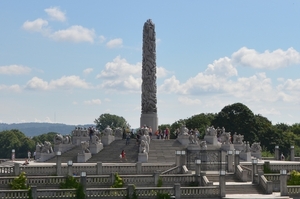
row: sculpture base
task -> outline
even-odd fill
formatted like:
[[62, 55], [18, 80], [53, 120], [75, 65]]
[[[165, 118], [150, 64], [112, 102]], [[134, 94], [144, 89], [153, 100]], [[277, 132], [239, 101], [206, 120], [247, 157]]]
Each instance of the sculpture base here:
[[148, 162], [148, 153], [139, 153], [138, 156], [138, 162], [139, 162], [143, 163]]
[[90, 144], [89, 148], [91, 153], [92, 154], [96, 154], [102, 150], [103, 148], [103, 144], [102, 143], [99, 143], [95, 144]]
[[251, 162], [251, 158], [252, 160], [251, 156], [251, 152], [241, 152], [239, 155], [241, 160], [243, 160], [247, 162]]
[[143, 113], [141, 114], [140, 123], [140, 127], [143, 127], [145, 125], [151, 127], [152, 129], [153, 134], [155, 133], [158, 128], [158, 120], [157, 113], [153, 113], [145, 114], [147, 113]]
[[222, 150], [225, 151], [231, 151], [229, 150], [233, 151], [234, 149], [234, 148], [233, 144], [222, 144], [221, 147]]
[[187, 150], [192, 151], [199, 151], [200, 150], [200, 146], [197, 144], [188, 144], [187, 149]]
[[235, 150], [239, 151], [243, 151], [245, 147], [245, 145], [243, 144], [234, 144], [234, 146]]
[[40, 153], [40, 155], [38, 159], [36, 160], [39, 162], [43, 162], [48, 160], [54, 157], [55, 157], [55, 153]]
[[60, 144], [58, 145], [54, 145], [54, 152], [61, 151], [59, 152], [63, 153], [75, 147], [75, 145], [71, 144]]
[[256, 159], [261, 159], [262, 157], [261, 152], [251, 152], [251, 156], [258, 158]]
[[180, 145], [187, 146], [188, 146], [190, 142], [189, 137], [189, 135], [181, 135], [176, 139], [182, 144]]
[[104, 146], [110, 145], [115, 139], [115, 136], [111, 135], [104, 135], [103, 137], [102, 135], [101, 142], [102, 142]]
[[77, 156], [77, 162], [80, 163], [84, 163], [85, 162], [92, 157], [91, 153], [79, 153]]
[[73, 136], [72, 139], [73, 142], [72, 143], [76, 145], [80, 145], [82, 141], [89, 141], [90, 139], [90, 137], [83, 136], [81, 137], [77, 137]]
[[218, 141], [216, 136], [205, 135], [204, 137], [204, 141], [205, 140], [207, 144], [209, 144], [217, 146], [218, 145]]

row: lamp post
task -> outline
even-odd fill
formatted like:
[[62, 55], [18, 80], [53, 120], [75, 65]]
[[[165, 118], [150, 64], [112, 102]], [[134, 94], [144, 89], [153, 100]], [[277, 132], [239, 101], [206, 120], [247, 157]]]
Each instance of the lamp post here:
[[15, 159], [15, 149], [12, 149], [12, 158], [11, 158], [13, 162]]
[[288, 195], [287, 184], [287, 170], [280, 170], [280, 195], [282, 196], [286, 196]]
[[70, 160], [67, 162], [68, 168], [68, 176], [72, 176], [73, 174], [73, 170], [72, 166], [73, 164], [72, 160]]
[[199, 159], [197, 159], [195, 160], [196, 168], [195, 174], [198, 176], [200, 175], [201, 171], [201, 160]]
[[219, 185], [220, 197], [224, 197], [226, 196], [225, 187], [225, 174], [226, 174], [225, 170], [221, 170], [220, 172], [219, 181]]
[[57, 175], [60, 176], [61, 174], [61, 151], [57, 151], [56, 154], [56, 170], [57, 168], [56, 172], [57, 170]]
[[257, 168], [258, 160], [256, 159], [252, 159], [252, 182], [254, 185], [255, 181], [255, 177], [257, 173]]
[[230, 150], [228, 151], [227, 152], [227, 162], [228, 172], [233, 172], [233, 152], [234, 151]]
[[81, 172], [80, 179], [80, 183], [82, 184], [84, 191], [85, 194], [86, 192], [86, 180], [87, 176], [86, 172]]

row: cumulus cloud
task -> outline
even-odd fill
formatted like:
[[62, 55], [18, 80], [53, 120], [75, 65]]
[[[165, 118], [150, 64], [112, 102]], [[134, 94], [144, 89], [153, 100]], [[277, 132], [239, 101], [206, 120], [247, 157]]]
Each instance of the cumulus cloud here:
[[268, 108], [264, 108], [258, 111], [258, 113], [262, 115], [281, 115], [280, 111], [279, 111], [274, 108], [266, 109]]
[[27, 74], [31, 72], [31, 68], [25, 66], [19, 65], [11, 65], [7, 66], [0, 66], [0, 74], [9, 75], [16, 75]]
[[126, 59], [124, 59], [119, 56], [117, 56], [112, 62], [108, 62], [105, 66], [105, 69], [100, 72], [96, 77], [102, 81], [101, 86], [102, 88], [125, 91], [123, 90], [134, 91], [140, 91], [141, 81], [142, 83], [141, 76], [141, 71], [142, 67], [140, 62], [134, 65], [133, 64], [129, 64]]
[[290, 66], [288, 65], [299, 64], [300, 62], [300, 53], [295, 50], [296, 49], [290, 48], [285, 51], [281, 49], [274, 50], [273, 52], [268, 51], [268, 50], [262, 53], [260, 53], [253, 49], [249, 49], [245, 47], [243, 47], [236, 52], [232, 54], [232, 63], [235, 65], [247, 66], [248, 67], [263, 69], [275, 69]]
[[201, 100], [197, 99], [193, 99], [186, 97], [179, 97], [178, 100], [179, 102], [185, 105], [197, 105], [201, 104]]
[[34, 121], [34, 122], [41, 123], [45, 123], [43, 122], [49, 123], [53, 123], [53, 121], [49, 118], [51, 117], [47, 117], [43, 120], [35, 118]]
[[66, 20], [66, 18], [65, 13], [60, 10], [60, 8], [56, 7], [51, 7], [44, 10], [49, 16], [50, 16], [52, 20], [62, 21], [62, 22]]
[[81, 77], [75, 76], [64, 76], [59, 79], [53, 80], [52, 79], [49, 83], [46, 81], [37, 77], [33, 77], [32, 79], [27, 82], [25, 87], [26, 89], [37, 90], [44, 90], [59, 89], [70, 90], [68, 89], [78, 88], [87, 89], [91, 87], [86, 81], [79, 78]]
[[204, 73], [208, 75], [212, 75], [212, 74], [216, 75], [220, 77], [228, 77], [237, 76], [238, 73], [236, 68], [234, 67], [233, 66], [230, 59], [228, 57], [224, 57], [214, 61], [211, 65], [210, 63]]
[[113, 39], [107, 42], [106, 45], [108, 48], [118, 48], [122, 47], [123, 41], [121, 38], [115, 38], [117, 39]]
[[98, 38], [100, 43], [102, 43], [106, 41], [106, 38], [102, 35], [101, 34]]
[[17, 84], [8, 86], [6, 85], [1, 84], [3, 85], [1, 85], [0, 83], [0, 91], [8, 91], [17, 92], [21, 92], [21, 87], [18, 85]]
[[44, 20], [40, 18], [39, 18], [33, 21], [28, 21], [24, 22], [22, 27], [24, 27], [22, 28], [28, 31], [35, 32], [40, 32], [44, 31], [44, 28], [48, 26], [48, 21]]
[[91, 99], [93, 100], [88, 100], [84, 101], [84, 104], [91, 105], [100, 105], [101, 104], [101, 100], [99, 99]]
[[93, 68], [88, 68], [83, 71], [84, 75], [86, 75], [90, 74], [93, 70]]
[[68, 29], [56, 31], [57, 32], [52, 33], [50, 37], [57, 41], [65, 41], [78, 43], [81, 42], [87, 42], [94, 43], [95, 33], [93, 29], [88, 29], [78, 25], [75, 25], [68, 28]]

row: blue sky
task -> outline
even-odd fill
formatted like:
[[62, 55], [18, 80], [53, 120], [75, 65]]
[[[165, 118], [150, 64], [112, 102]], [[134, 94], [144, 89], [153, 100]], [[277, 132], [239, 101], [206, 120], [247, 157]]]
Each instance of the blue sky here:
[[158, 114], [159, 124], [171, 124], [180, 119], [184, 119], [198, 113], [218, 113], [224, 106], [238, 102], [245, 104], [256, 114], [260, 114], [268, 118], [274, 124], [281, 122], [289, 124], [299, 123], [300, 111], [300, 79], [299, 75], [300, 59], [300, 2], [296, 1], [157, 1], [146, 1], [0, 1], [0, 122], [7, 123], [34, 122], [53, 122], [71, 124], [82, 124], [91, 123], [103, 113], [115, 114], [124, 117], [132, 127], [138, 127], [141, 113], [141, 83], [142, 37], [143, 24], [150, 18], [155, 23], [157, 44], [157, 82]]

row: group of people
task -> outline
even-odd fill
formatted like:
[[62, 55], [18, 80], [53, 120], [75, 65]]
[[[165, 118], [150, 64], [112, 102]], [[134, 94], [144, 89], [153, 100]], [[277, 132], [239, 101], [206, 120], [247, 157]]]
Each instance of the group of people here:
[[[25, 162], [21, 165], [28, 165], [31, 160], [31, 153], [28, 149], [27, 158], [26, 157]], [[35, 161], [36, 152], [34, 152], [33, 154], [33, 158]]]
[[166, 140], [170, 139], [170, 132], [169, 128], [167, 128], [163, 130], [161, 129], [157, 129], [157, 131], [155, 133], [156, 138], [159, 139], [166, 139]]

